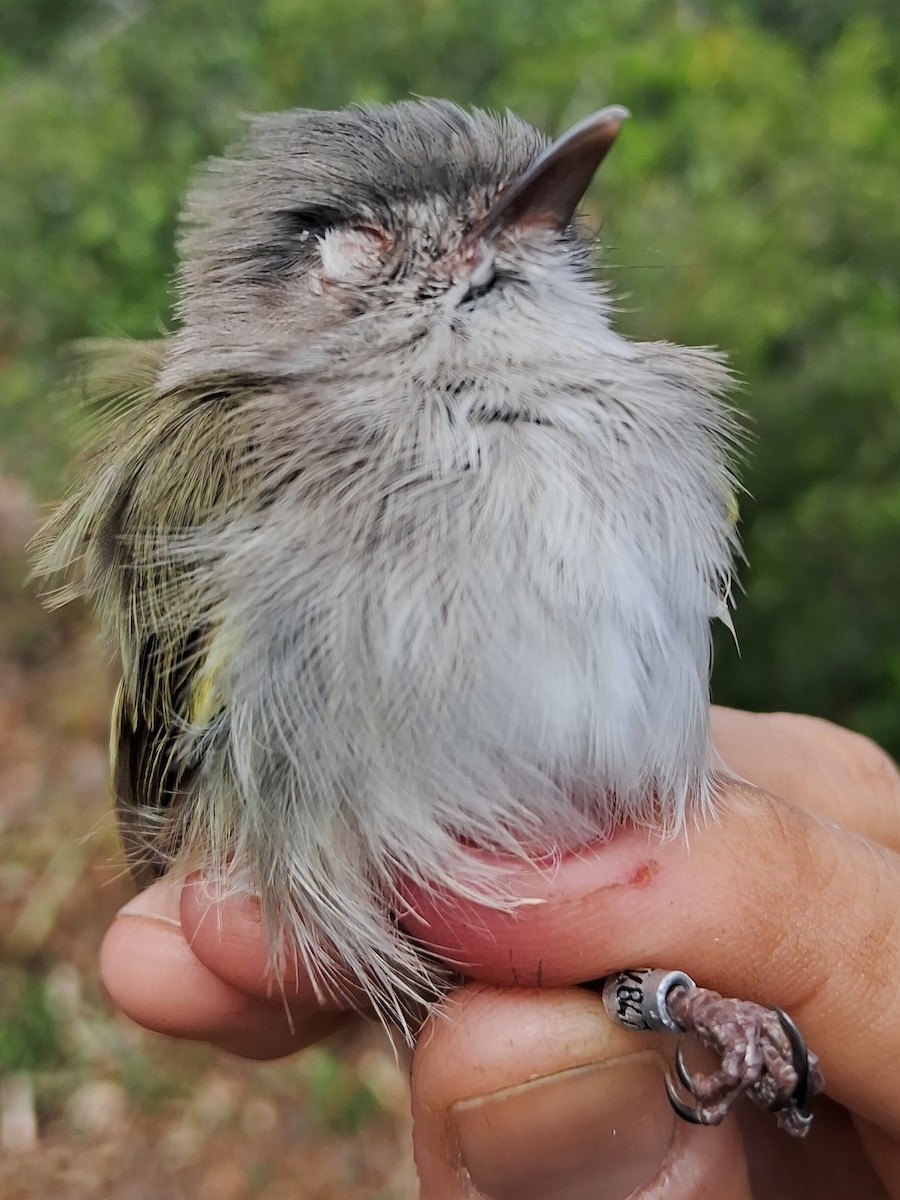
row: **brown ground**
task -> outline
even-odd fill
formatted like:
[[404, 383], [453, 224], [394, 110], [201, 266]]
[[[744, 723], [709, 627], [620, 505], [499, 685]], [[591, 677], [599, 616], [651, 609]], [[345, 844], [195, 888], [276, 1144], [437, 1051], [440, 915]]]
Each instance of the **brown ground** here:
[[145, 1033], [111, 1010], [98, 984], [95, 961], [102, 932], [131, 891], [124, 877], [106, 792], [106, 744], [112, 676], [83, 612], [45, 613], [24, 584], [24, 546], [37, 519], [26, 489], [0, 476], [0, 989], [0, 1194], [7, 1200], [243, 1200], [375, 1200], [410, 1200], [416, 1193], [410, 1157], [406, 1086], [382, 1037], [371, 1031], [279, 1064], [256, 1065]]

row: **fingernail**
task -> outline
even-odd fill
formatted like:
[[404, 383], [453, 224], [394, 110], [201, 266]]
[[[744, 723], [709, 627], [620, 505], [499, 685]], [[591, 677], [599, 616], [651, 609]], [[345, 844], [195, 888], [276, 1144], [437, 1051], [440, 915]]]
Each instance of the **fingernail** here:
[[462, 1162], [479, 1194], [489, 1200], [625, 1200], [638, 1188], [654, 1179], [665, 1162], [673, 1136], [675, 1118], [665, 1096], [662, 1063], [656, 1055], [643, 1053], [627, 1059], [579, 1067], [480, 1098], [458, 1102], [450, 1111]]
[[126, 918], [138, 918], [180, 928], [180, 910], [181, 880], [177, 884], [167, 879], [161, 879], [128, 901], [117, 913], [117, 919]]

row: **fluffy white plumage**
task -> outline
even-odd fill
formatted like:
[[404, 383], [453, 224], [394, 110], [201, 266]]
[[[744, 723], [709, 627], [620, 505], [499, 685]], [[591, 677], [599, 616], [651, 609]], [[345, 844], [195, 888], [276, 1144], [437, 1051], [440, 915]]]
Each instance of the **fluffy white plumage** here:
[[[397, 878], [507, 906], [502, 870], [466, 850], [472, 844], [515, 855], [574, 848], [629, 819], [674, 832], [713, 804], [715, 765], [708, 732], [709, 618], [723, 610], [736, 542], [732, 517], [734, 421], [720, 400], [729, 376], [715, 353], [626, 340], [612, 329], [610, 303], [574, 233], [521, 222], [472, 251], [466, 234], [494, 197], [534, 160], [542, 141], [527, 125], [434, 102], [336, 114], [293, 113], [265, 119], [197, 192], [184, 244], [182, 329], [169, 339], [147, 392], [121, 416], [96, 467], [49, 528], [41, 566], [48, 572], [81, 561], [80, 588], [94, 597], [124, 663], [116, 741], [118, 797], [132, 851], [162, 865], [202, 863], [261, 894], [277, 951], [287, 938], [325, 989], [355, 977], [382, 1015], [403, 1024], [410, 1006], [435, 996], [441, 974], [404, 935], [394, 915]], [[291, 242], [283, 215], [301, 213]]]

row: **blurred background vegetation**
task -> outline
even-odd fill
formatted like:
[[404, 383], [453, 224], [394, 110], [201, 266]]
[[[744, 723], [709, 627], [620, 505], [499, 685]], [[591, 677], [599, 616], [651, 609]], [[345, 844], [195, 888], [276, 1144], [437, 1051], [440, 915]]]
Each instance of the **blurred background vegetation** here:
[[750, 707], [795, 709], [830, 716], [900, 750], [900, 227], [896, 216], [900, 187], [900, 13], [895, 0], [637, 0], [614, 6], [583, 0], [263, 0], [249, 5], [235, 0], [6, 0], [0, 12], [0, 328], [4, 376], [0, 422], [8, 462], [44, 495], [52, 493], [67, 437], [52, 400], [60, 345], [70, 338], [115, 331], [149, 337], [168, 324], [176, 210], [193, 166], [233, 136], [240, 111], [392, 100], [415, 93], [516, 110], [551, 132], [611, 100], [627, 104], [635, 115], [593, 191], [604, 215], [605, 266], [623, 302], [622, 325], [639, 335], [718, 345], [728, 351], [747, 388], [738, 401], [752, 417], [756, 433], [742, 516], [750, 567], [737, 619], [743, 658], [723, 647], [716, 674], [717, 699]]
[[[900, 752], [900, 124], [900, 16], [893, 0], [636, 0], [618, 5], [578, 0], [3, 0], [0, 10], [0, 591], [0, 832], [0, 902], [7, 932], [1, 965], [0, 1068], [9, 1083], [5, 1112], [29, 1112], [66, 1153], [73, 1137], [101, 1139], [112, 1157], [107, 1180], [84, 1195], [119, 1195], [116, 1170], [135, 1180], [115, 1156], [123, 1121], [169, 1122], [170, 1159], [188, 1171], [148, 1185], [147, 1196], [203, 1193], [204, 1151], [226, 1127], [256, 1148], [223, 1183], [221, 1138], [212, 1196], [281, 1196], [278, 1173], [289, 1159], [278, 1075], [243, 1072], [186, 1053], [161, 1062], [138, 1034], [105, 1015], [93, 982], [93, 957], [102, 925], [124, 895], [108, 825], [86, 842], [104, 807], [102, 738], [109, 692], [103, 663], [81, 617], [42, 615], [22, 587], [24, 541], [72, 451], [73, 427], [58, 410], [59, 347], [73, 338], [114, 333], [153, 337], [170, 323], [170, 283], [178, 203], [195, 163], [226, 145], [242, 112], [432, 95], [517, 111], [552, 133], [610, 101], [625, 103], [634, 114], [592, 193], [591, 206], [602, 219], [602, 263], [621, 301], [621, 326], [636, 335], [721, 346], [745, 384], [737, 399], [755, 428], [741, 517], [749, 562], [735, 620], [743, 656], [721, 643], [714, 681], [716, 699], [752, 708], [801, 710], [834, 718]], [[345, 1076], [325, 1051], [288, 1086], [322, 1116], [310, 1137], [331, 1129], [345, 1157], [351, 1129], [375, 1120], [379, 1145], [404, 1123], [383, 1069], [359, 1047]], [[398, 1180], [359, 1149], [358, 1172], [341, 1175], [330, 1159], [304, 1184], [303, 1196], [412, 1195], [410, 1177]], [[259, 1122], [278, 1143], [270, 1161], [259, 1159]], [[60, 1176], [45, 1194], [82, 1195]], [[16, 1196], [13, 1177], [0, 1165], [0, 1191]]]

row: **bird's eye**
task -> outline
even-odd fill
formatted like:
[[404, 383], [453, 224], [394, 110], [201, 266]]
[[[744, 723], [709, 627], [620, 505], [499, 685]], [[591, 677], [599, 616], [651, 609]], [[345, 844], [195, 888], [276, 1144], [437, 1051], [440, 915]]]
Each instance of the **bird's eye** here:
[[374, 276], [382, 265], [383, 257], [392, 245], [392, 239], [385, 230], [369, 225], [344, 225], [326, 232], [319, 240], [319, 248], [322, 262], [323, 282], [333, 284], [354, 284], [363, 283]]
[[383, 251], [387, 251], [392, 246], [392, 239], [388, 233], [380, 227], [368, 224], [355, 224], [349, 227], [353, 232], [357, 234], [362, 238], [368, 239]]

